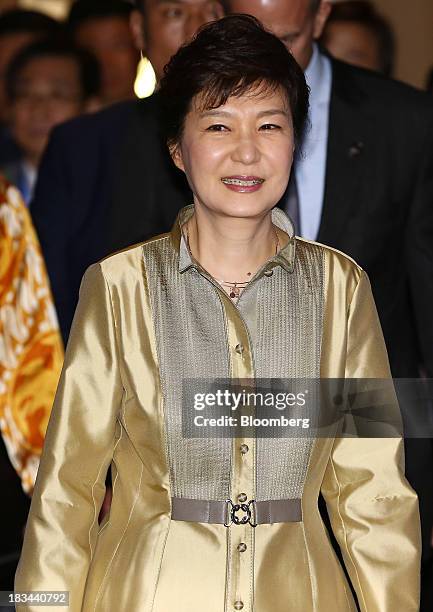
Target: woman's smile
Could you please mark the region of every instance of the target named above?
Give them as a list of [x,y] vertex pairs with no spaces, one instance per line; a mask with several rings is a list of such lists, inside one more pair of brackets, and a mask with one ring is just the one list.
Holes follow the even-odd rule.
[[236,175],[221,178],[221,182],[229,189],[236,192],[241,193],[252,193],[258,191],[264,185],[265,179],[259,177],[253,176],[242,176]]

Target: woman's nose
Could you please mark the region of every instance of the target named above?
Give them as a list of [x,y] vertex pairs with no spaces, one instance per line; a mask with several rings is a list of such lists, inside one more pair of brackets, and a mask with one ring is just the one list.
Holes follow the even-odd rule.
[[233,160],[247,165],[256,163],[260,158],[260,151],[257,145],[255,138],[251,135],[252,136],[244,136],[240,138],[235,145],[232,155]]

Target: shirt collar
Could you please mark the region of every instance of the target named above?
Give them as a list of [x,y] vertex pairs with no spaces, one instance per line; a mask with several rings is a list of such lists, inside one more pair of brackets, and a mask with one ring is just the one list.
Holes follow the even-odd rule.
[[[275,207],[272,211],[272,222],[286,233],[290,239],[287,245],[283,248],[273,257],[267,261],[262,270],[263,272],[272,268],[278,265],[290,273],[294,271],[294,266],[296,243],[294,228],[291,221],[284,211]],[[178,214],[177,218],[170,234],[173,247],[179,255],[179,262],[178,267],[180,274],[192,267],[197,268],[198,264],[193,258],[190,252],[182,231],[182,227],[194,213],[194,204],[181,209]]]
[[329,81],[327,69],[327,64],[329,60],[324,54],[320,52],[318,45],[314,42],[313,47],[313,53],[309,63],[305,71],[305,76],[307,84],[310,90],[310,105],[314,106],[318,104],[329,102],[331,84]]

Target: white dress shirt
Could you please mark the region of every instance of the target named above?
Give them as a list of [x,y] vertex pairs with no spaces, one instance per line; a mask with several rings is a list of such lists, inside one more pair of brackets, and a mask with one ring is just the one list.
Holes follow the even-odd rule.
[[302,146],[296,155],[295,168],[299,202],[301,231],[300,235],[308,239],[316,240],[320,225],[324,195],[327,152],[329,114],[332,82],[332,69],[330,60],[318,50],[315,44],[313,54],[305,73],[306,80],[310,90],[310,105],[309,116],[310,126],[307,130]]

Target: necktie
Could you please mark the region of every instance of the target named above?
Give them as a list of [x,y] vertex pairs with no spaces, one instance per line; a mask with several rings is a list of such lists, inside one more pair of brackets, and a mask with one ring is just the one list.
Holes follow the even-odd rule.
[[301,231],[300,217],[299,200],[295,170],[293,166],[290,179],[285,192],[278,205],[278,206],[288,214],[294,226],[296,235],[300,235]]

